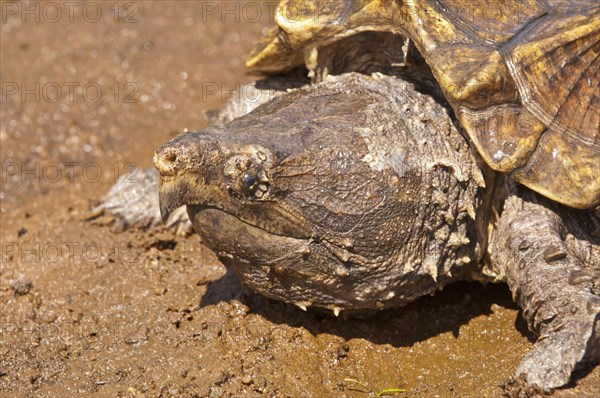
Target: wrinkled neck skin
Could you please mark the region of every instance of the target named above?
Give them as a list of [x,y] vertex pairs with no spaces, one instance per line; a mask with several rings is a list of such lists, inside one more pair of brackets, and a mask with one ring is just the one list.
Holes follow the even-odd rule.
[[297,304],[303,308],[313,305],[331,309],[337,314],[341,309],[384,308],[403,305],[458,279],[463,279],[475,270],[484,250],[475,219],[483,194],[481,174],[464,139],[456,130],[444,109],[430,98],[413,90],[410,84],[382,75],[372,77],[350,74],[327,78],[325,82],[284,95],[227,125],[181,135],[161,147],[155,155],[155,164],[161,173],[160,200],[164,217],[180,205],[187,205],[188,214],[205,245],[214,250],[225,264],[232,267],[243,282],[265,296]]

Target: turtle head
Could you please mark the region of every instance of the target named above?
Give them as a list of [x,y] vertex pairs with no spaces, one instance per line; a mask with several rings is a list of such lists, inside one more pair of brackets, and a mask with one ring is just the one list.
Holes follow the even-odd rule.
[[[182,134],[159,148],[155,154],[154,163],[160,174],[159,198],[162,217],[166,220],[176,208],[185,205],[192,224],[206,246],[213,250],[224,264],[232,267],[243,282],[263,295],[305,307],[312,305],[336,309],[374,306],[376,302],[384,300],[393,287],[375,289],[382,273],[399,245],[397,225],[394,215],[399,210],[386,175],[371,169],[366,162],[358,161],[368,153],[365,144],[349,136],[347,141],[341,141],[327,129],[319,131],[309,127],[291,127],[280,134],[267,127],[233,124],[226,127]],[[247,142],[251,135],[254,143]]]
[[[154,163],[160,174],[159,196],[162,215],[165,220],[175,208],[185,205],[192,224],[206,246],[213,250],[224,264],[233,267],[242,282],[264,295],[304,307],[310,304],[335,310],[373,308],[402,305],[434,290],[452,279],[461,277],[462,259],[473,251],[474,240],[465,238],[472,230],[466,206],[473,202],[476,189],[465,169],[462,183],[455,178],[458,163],[470,164],[468,148],[445,114],[399,118],[401,101],[388,99],[392,84],[407,84],[388,79],[382,82],[368,77],[345,76],[332,78],[323,84],[291,92],[226,125],[182,134],[156,150]],[[418,105],[424,96],[409,99],[424,112],[433,112],[433,101]],[[427,126],[438,116],[447,119],[434,129]],[[444,145],[452,133],[453,145]],[[451,239],[454,246],[445,245]]]
[[[306,221],[300,218],[290,219],[291,214],[286,217],[278,214],[280,206],[275,205],[278,201],[277,194],[271,186],[278,175],[273,175],[277,166],[275,153],[269,148],[258,145],[241,145],[229,140],[226,133],[216,135],[212,132],[203,131],[183,134],[159,148],[155,154],[154,163],[160,174],[160,211],[165,222],[175,209],[183,205],[188,205],[188,212],[212,214],[211,212],[219,211],[250,225],[256,225],[273,234],[298,238],[307,238],[311,233]],[[215,229],[228,226],[216,224],[212,226],[207,226],[202,230]],[[232,239],[238,238],[234,227]]]

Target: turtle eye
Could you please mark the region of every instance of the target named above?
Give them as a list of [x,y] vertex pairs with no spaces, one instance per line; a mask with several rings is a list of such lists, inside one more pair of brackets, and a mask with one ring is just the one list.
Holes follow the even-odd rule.
[[252,190],[257,181],[257,177],[247,172],[244,172],[242,176],[242,181],[245,189],[248,190]]
[[244,154],[233,156],[227,163],[224,168],[224,180],[227,190],[231,195],[240,200],[250,200],[265,199],[270,189],[270,185],[266,170],[261,166],[262,160],[253,158]]
[[264,171],[253,169],[242,172],[238,177],[236,182],[232,187],[233,191],[237,192],[237,195],[242,195],[251,200],[259,199],[263,198],[266,193],[269,189],[269,182]]

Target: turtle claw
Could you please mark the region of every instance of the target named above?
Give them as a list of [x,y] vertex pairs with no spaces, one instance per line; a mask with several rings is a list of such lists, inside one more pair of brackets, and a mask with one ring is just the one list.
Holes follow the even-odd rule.
[[[541,336],[535,344],[533,348],[523,359],[517,369],[516,376],[524,375],[528,385],[537,386],[546,390],[557,388],[563,386],[568,383],[577,364],[581,362],[593,341],[599,338],[594,333],[594,316],[587,317],[575,317],[571,319],[567,317],[561,321],[561,330],[553,330],[549,334]],[[553,326],[557,329],[558,324]]]

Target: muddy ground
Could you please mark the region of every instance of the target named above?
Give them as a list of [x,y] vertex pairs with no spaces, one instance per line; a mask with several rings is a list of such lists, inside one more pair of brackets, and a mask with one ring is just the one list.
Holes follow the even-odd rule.
[[[120,176],[151,166],[152,151],[179,131],[206,126],[202,110],[220,108],[228,92],[253,78],[244,73],[244,58],[263,30],[272,24],[273,2],[113,1],[23,3],[2,1],[0,51],[2,90],[0,135],[2,170],[1,204],[0,327],[0,397],[197,397],[212,396],[369,397],[386,388],[404,388],[406,397],[498,397],[533,340],[505,285],[458,284],[400,310],[383,312],[366,319],[338,319],[268,300],[243,288],[196,236],[180,238],[161,228],[113,234],[109,226],[83,221],[86,212]],[[600,368],[582,370],[569,388],[554,396],[600,396]]]

